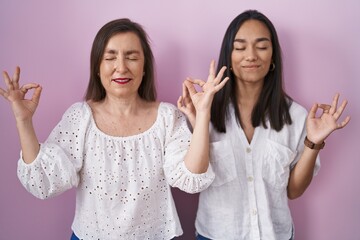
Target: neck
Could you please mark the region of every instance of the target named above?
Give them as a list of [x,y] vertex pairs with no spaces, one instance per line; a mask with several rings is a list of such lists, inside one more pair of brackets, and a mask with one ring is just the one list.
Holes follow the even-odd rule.
[[259,97],[262,90],[263,85],[257,84],[243,84],[241,83],[237,85],[236,93],[237,97],[237,102],[238,106],[250,108],[252,109],[255,105],[257,102]]
[[124,116],[129,115],[136,114],[143,104],[143,100],[137,95],[136,96],[129,98],[124,99],[122,98],[116,98],[109,96],[106,97],[101,103],[106,111],[111,112],[111,114]]

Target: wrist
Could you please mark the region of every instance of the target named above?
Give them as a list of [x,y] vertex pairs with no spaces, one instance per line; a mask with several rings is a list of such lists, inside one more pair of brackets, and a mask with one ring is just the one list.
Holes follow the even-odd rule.
[[206,120],[210,120],[211,116],[210,117],[210,112],[208,111],[197,111],[196,114],[196,121],[199,120],[201,121]]
[[316,150],[320,150],[324,148],[325,144],[324,140],[322,143],[315,143],[311,141],[307,138],[307,135],[304,140],[304,145],[309,148],[312,149]]

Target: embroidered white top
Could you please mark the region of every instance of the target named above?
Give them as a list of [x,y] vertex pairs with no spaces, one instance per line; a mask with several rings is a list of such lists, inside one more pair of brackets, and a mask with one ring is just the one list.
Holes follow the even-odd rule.
[[182,231],[169,184],[190,193],[198,192],[206,188],[214,180],[214,174],[210,166],[207,172],[202,174],[191,173],[186,167],[183,160],[188,148],[191,136],[187,126],[185,117],[176,107],[168,103],[160,103],[155,123],[146,131],[137,135],[126,137],[115,137],[107,135],[99,130],[94,121],[91,110],[88,104],[84,102],[72,105],[65,113],[46,141],[42,144],[37,158],[30,164],[23,163],[22,157],[18,163],[18,176],[21,182],[27,190],[38,198],[45,199],[61,193],[73,187],[77,187],[76,208],[72,229],[80,239],[104,239],[108,240],[131,239],[169,239],[181,235]]
[[[269,121],[267,130],[261,126],[255,128],[253,139],[249,144],[241,127],[237,124],[233,108],[232,107],[226,125],[226,133],[220,133],[211,128],[210,161],[216,177],[213,183],[204,191],[200,193],[199,204],[196,221],[196,229],[199,234],[214,240],[258,240],[262,239],[271,240],[289,240],[292,233],[292,219],[288,205],[287,188],[290,170],[299,159],[304,147],[304,139],[306,135],[305,122],[307,114],[306,110],[294,101],[289,109],[293,123],[289,125],[285,125],[279,133],[271,129]],[[318,156],[314,173],[316,174],[320,166],[320,160]]]

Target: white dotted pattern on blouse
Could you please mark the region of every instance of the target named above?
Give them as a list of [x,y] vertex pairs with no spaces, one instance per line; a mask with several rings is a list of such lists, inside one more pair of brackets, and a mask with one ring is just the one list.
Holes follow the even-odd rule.
[[182,231],[169,185],[190,193],[195,193],[203,190],[209,186],[215,177],[210,165],[207,172],[202,174],[191,173],[185,166],[183,160],[190,143],[191,134],[187,127],[186,120],[182,113],[169,103],[160,103],[157,118],[152,127],[146,131],[137,135],[126,137],[115,137],[107,135],[99,130],[94,121],[89,105],[85,103],[76,103],[68,109],[61,120],[41,147],[38,155],[34,162],[27,164],[20,158],[18,165],[18,176],[21,182],[28,191],[38,198],[45,199],[61,193],[73,187],[77,187],[76,210],[72,229],[80,239],[143,239],[169,239],[181,235]]

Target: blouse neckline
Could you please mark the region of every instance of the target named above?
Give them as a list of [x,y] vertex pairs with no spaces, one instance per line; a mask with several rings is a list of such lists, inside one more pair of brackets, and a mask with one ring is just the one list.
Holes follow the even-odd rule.
[[91,108],[87,102],[84,102],[85,104],[86,109],[89,111],[91,124],[93,126],[97,133],[108,138],[111,138],[121,140],[137,138],[141,137],[148,134],[153,131],[153,129],[157,126],[159,121],[160,121],[160,111],[163,106],[163,104],[164,103],[160,102],[157,110],[157,115],[156,119],[152,125],[147,129],[145,131],[141,132],[138,134],[127,136],[115,136],[107,134],[100,129],[98,127],[94,118],[93,113]]

